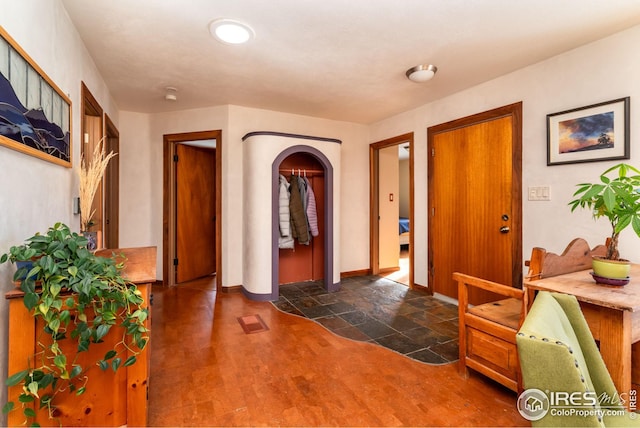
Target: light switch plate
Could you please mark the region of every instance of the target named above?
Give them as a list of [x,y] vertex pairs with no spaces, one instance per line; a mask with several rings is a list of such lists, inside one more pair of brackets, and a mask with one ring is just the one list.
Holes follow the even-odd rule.
[[550,201],[550,186],[532,186],[528,188],[528,201]]

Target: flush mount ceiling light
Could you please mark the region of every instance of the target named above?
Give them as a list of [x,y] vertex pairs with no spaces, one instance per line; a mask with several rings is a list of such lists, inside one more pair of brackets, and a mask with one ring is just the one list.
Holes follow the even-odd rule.
[[437,71],[437,67],[433,65],[429,64],[422,64],[411,68],[405,72],[408,79],[414,82],[420,83],[425,82],[433,78]]
[[209,23],[209,31],[216,39],[224,43],[231,44],[242,44],[253,38],[255,34],[252,28],[246,24],[232,19],[219,19]]

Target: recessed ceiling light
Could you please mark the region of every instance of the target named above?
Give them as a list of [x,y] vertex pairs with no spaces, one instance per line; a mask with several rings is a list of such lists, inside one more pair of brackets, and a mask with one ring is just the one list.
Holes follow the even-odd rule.
[[216,39],[224,43],[233,44],[242,44],[253,38],[255,34],[252,28],[246,24],[232,19],[219,19],[209,23],[209,31]]

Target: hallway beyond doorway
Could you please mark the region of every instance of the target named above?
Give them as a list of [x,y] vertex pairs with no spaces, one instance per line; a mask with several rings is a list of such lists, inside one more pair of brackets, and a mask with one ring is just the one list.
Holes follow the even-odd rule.
[[404,285],[408,287],[409,285],[409,278],[410,262],[408,245],[402,245],[400,250],[399,257],[399,270],[381,276],[387,279],[397,282]]

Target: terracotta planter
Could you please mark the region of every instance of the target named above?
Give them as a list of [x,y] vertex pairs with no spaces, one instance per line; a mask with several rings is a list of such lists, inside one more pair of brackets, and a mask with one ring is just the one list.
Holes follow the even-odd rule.
[[593,256],[593,260],[592,267],[595,275],[605,278],[616,279],[625,279],[629,277],[631,262],[627,260],[611,260],[605,259],[599,256]]

